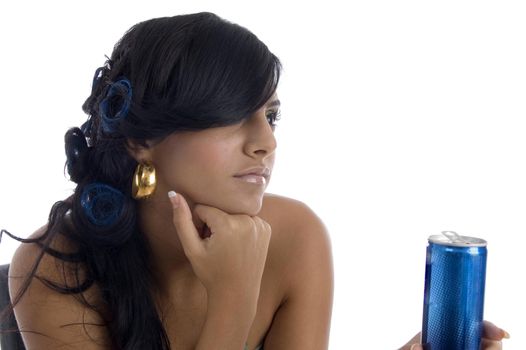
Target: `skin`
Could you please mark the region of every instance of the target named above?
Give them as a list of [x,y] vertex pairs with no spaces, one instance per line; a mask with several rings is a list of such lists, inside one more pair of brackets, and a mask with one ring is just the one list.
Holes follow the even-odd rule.
[[[263,107],[242,123],[226,127],[170,135],[161,142],[144,147],[129,142],[130,154],[139,161],[154,164],[157,174],[156,192],[149,198],[140,202],[140,224],[153,249],[155,276],[157,280],[154,291],[155,299],[172,346],[176,349],[242,349],[246,341],[251,350],[264,341],[265,349],[326,349],[328,344],[334,285],[330,240],[325,226],[312,210],[300,201],[265,193],[266,186],[245,183],[232,176],[254,166],[264,165],[272,169],[277,145],[267,114],[277,109],[275,94]],[[99,316],[81,305],[70,295],[60,295],[34,279],[29,289],[14,310],[21,330],[38,332],[22,332],[27,349],[109,349],[106,329],[89,323],[101,322]],[[25,244],[17,250],[10,269],[10,289],[12,297],[20,289],[23,276],[27,274],[39,248]],[[40,265],[38,274],[59,283],[71,282],[71,277],[59,267],[51,256],[45,256]],[[97,303],[100,298],[99,289],[95,286],[83,294],[88,300]],[[66,251],[74,249],[69,242],[58,239],[52,244],[55,248]],[[199,232],[206,223],[213,235],[207,239],[200,239]],[[168,198],[167,191],[177,191],[177,197]],[[417,342],[415,337],[404,349]],[[45,227],[36,232],[34,236],[41,234]]]
[[[263,165],[272,169],[275,156],[276,140],[267,115],[277,109],[275,95],[250,118],[236,125],[193,132],[178,133],[148,147],[141,147],[129,142],[130,154],[140,161],[148,161],[156,167],[157,185],[154,195],[140,202],[140,226],[152,245],[157,282],[154,288],[155,299],[172,346],[177,349],[242,349],[246,342],[251,350],[263,342],[266,349],[322,349],[328,346],[333,290],[333,274],[330,242],[327,230],[315,213],[303,203],[284,197],[265,193],[266,186],[246,183],[232,176],[255,166]],[[100,316],[80,305],[72,295],[59,295],[34,278],[28,291],[14,309],[27,349],[109,349],[106,330],[102,327],[86,323],[100,323]],[[10,291],[13,298],[21,287],[23,276],[27,275],[38,251],[36,245],[22,244],[16,253],[10,268]],[[72,282],[71,278],[52,257],[45,255],[39,267],[38,274],[58,283]],[[74,250],[70,243],[59,237],[51,244],[54,248],[65,251]],[[89,300],[98,304],[100,292],[96,285],[83,294]],[[199,237],[198,231],[206,223],[213,235],[204,240]],[[178,193],[177,199],[170,201],[166,193],[172,189]],[[45,227],[35,232],[34,237],[42,233]]]
[[[502,350],[502,340],[511,336],[507,332],[488,321],[483,321],[483,336],[480,347],[483,350]],[[406,344],[399,350],[423,350],[426,348],[419,343],[421,336],[420,332],[416,335]]]

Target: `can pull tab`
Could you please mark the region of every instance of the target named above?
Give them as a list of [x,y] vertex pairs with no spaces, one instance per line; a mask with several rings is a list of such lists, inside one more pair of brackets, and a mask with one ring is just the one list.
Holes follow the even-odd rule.
[[441,233],[449,239],[451,243],[467,243],[462,237],[455,232],[453,231],[442,231]]

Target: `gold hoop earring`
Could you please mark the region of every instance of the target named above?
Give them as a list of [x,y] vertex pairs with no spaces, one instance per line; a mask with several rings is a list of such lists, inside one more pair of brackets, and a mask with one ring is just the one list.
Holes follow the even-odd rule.
[[155,192],[156,184],[156,175],[154,166],[150,164],[145,164],[139,163],[136,168],[133,178],[132,187],[132,194],[133,198],[138,199],[143,199],[148,197]]

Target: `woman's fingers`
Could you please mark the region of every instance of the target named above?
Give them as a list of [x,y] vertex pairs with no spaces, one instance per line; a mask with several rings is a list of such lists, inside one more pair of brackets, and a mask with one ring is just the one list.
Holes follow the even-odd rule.
[[[264,270],[271,234],[271,226],[259,217],[252,217],[248,215],[233,215],[211,206],[197,204],[191,209],[183,195],[170,191],[169,198],[172,205],[173,217],[173,223],[184,251],[189,260],[196,275],[208,291],[218,291],[222,292],[236,290],[241,291],[257,300],[262,276]],[[204,240],[200,236],[206,237],[211,235],[210,239]],[[204,229],[198,229],[202,224]],[[203,231],[201,235],[198,231]]]
[[421,347],[420,343],[421,333],[417,333],[414,337],[405,344],[400,350],[413,350],[424,349]]
[[172,191],[171,190],[168,194],[170,201],[172,205],[173,215],[172,219],[182,245],[186,255],[194,254],[202,249],[199,234],[194,225],[191,211],[186,201],[183,196]]
[[[481,350],[502,350],[502,344],[501,340],[504,338],[510,338],[509,334],[505,331],[488,321],[483,321],[483,338],[481,342]],[[407,349],[408,345],[411,344],[410,350],[422,350],[425,348],[419,344],[419,340],[420,334],[418,334],[412,339],[402,349]]]
[[510,337],[508,333],[502,329],[498,327],[492,323],[488,321],[484,321],[483,324],[483,338],[487,339],[488,340],[494,340],[499,341],[503,339],[504,338],[508,338]]
[[482,339],[480,348],[483,350],[502,350],[502,345],[501,341],[485,339]]

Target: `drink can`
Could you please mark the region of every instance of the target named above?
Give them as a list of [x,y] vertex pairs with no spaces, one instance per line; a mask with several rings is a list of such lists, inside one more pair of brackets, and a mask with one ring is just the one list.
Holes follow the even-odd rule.
[[426,350],[479,350],[481,340],[483,324],[483,312],[485,281],[487,250],[485,240],[473,237],[461,236],[452,231],[443,231],[441,235],[433,235],[429,237],[427,249],[422,334],[422,343]]

